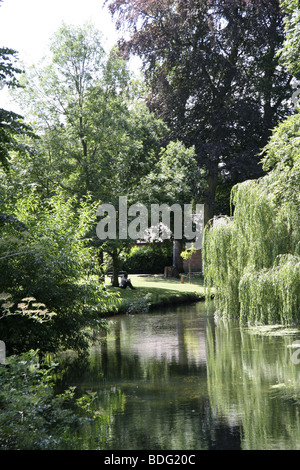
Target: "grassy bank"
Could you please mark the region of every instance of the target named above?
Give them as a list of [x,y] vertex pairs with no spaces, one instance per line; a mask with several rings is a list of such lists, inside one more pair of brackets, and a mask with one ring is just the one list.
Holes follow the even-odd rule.
[[193,275],[190,284],[187,276],[184,276],[184,283],[179,279],[164,279],[162,275],[131,275],[130,278],[135,290],[128,289],[113,288],[109,278],[106,278],[106,286],[107,290],[117,291],[120,295],[121,303],[116,313],[133,313],[144,312],[155,308],[182,303],[204,300],[204,292],[203,281],[200,275]]

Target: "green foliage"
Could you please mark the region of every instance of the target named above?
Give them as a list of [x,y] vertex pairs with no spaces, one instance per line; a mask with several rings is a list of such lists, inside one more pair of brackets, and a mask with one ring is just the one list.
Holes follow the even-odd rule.
[[195,252],[196,254],[196,250],[194,249],[187,249],[183,251],[182,251],[180,255],[184,260],[191,260],[192,257]]
[[280,123],[275,129],[267,145],[264,150],[263,166],[264,170],[269,170],[280,164],[285,168],[291,168],[298,163],[299,165],[300,130],[300,113],[297,113],[289,117]]
[[31,127],[24,123],[22,116],[12,112],[0,109],[0,162],[4,168],[8,169],[10,160],[10,152],[13,151],[23,154],[27,155],[33,152],[32,146],[28,145],[25,141],[22,141],[18,138],[28,136],[35,137]]
[[191,259],[194,253],[195,255],[196,251],[193,247],[192,249],[187,249],[181,252],[180,256],[185,260],[188,261],[189,269],[189,281],[191,284]]
[[78,432],[79,428],[87,421],[91,422],[95,417],[92,405],[94,396],[86,394],[83,398],[76,398],[74,388],[65,391],[59,395],[55,394],[54,389],[53,372],[56,367],[55,363],[47,367],[41,367],[37,359],[37,352],[31,351],[20,356],[8,357],[8,366],[0,366],[0,450],[51,450],[80,449],[82,445]]
[[[64,201],[59,193],[50,200],[41,201],[33,190],[25,199],[20,199],[15,210],[16,219],[23,221],[27,228],[26,232],[18,232],[11,227],[3,229],[1,242],[2,254],[2,264],[3,268],[8,270],[6,278],[1,279],[2,287],[4,291],[7,286],[22,285],[24,291],[32,291],[32,295],[38,294],[40,289],[45,292],[45,282],[59,283],[69,278],[79,279],[84,263],[88,257],[88,252],[82,239],[92,218],[94,207],[90,206],[85,202],[76,210],[74,197]],[[9,256],[14,241],[22,252],[22,257]]]
[[18,86],[18,81],[16,75],[22,73],[21,69],[18,68],[16,64],[17,60],[17,52],[10,48],[4,47],[0,47],[0,80],[1,86],[13,87]]
[[194,146],[197,166],[206,173],[199,172],[198,177],[205,181],[205,188],[199,194],[206,205],[207,219],[213,217],[223,183],[231,186],[248,178],[257,178],[263,174],[257,155],[262,147],[266,144],[272,129],[290,110],[291,85],[289,73],[279,62],[278,52],[281,48],[284,38],[283,16],[279,6],[279,0],[250,1],[246,0],[211,0],[207,1],[191,0],[143,0],[142,5],[135,0],[106,0],[118,28],[126,33],[120,43],[124,55],[137,54],[141,58],[146,79],[150,89],[147,98],[150,108],[169,125],[171,141],[180,140],[188,147]]
[[129,273],[133,274],[156,274],[164,272],[164,267],[172,264],[172,246],[169,244],[164,244],[162,247],[160,243],[158,244],[154,244],[147,246],[135,246],[131,248],[129,255],[124,257],[125,259],[121,263],[121,267]]
[[22,352],[32,348],[38,348],[42,351],[56,351],[60,348],[72,348],[78,351],[86,349],[88,336],[85,332],[85,327],[104,327],[103,323],[99,318],[99,312],[106,312],[114,301],[114,296],[104,291],[98,281],[86,276],[87,270],[91,262],[91,252],[85,235],[95,221],[96,207],[88,200],[82,201],[79,206],[74,198],[64,200],[59,193],[48,200],[42,201],[33,190],[25,199],[19,199],[15,212],[15,219],[24,221],[26,229],[21,231],[10,224],[5,224],[0,231],[0,287],[1,291],[11,293],[13,302],[22,306],[21,298],[33,297],[47,306],[48,310],[56,312],[51,321],[40,323],[22,315],[7,315],[0,321],[0,337],[5,341],[10,352]]
[[[299,154],[295,145],[299,137],[299,130],[293,132],[291,128],[282,159],[269,174],[260,180],[248,181],[234,187],[232,191],[232,202],[235,208],[233,218],[218,218],[205,230],[204,243],[204,269],[206,286],[216,286],[216,301],[219,315],[227,317],[240,317],[242,321],[277,322],[290,323],[299,321],[300,291],[299,286],[300,266],[299,262],[300,248],[300,203]],[[274,154],[279,160],[280,152],[276,153],[270,143],[269,152],[265,158],[266,165],[271,163]],[[276,147],[278,131],[274,131],[272,144]],[[294,120],[288,120],[286,124],[292,126]],[[282,150],[282,143],[278,148]]]
[[144,314],[149,312],[149,307],[151,304],[151,294],[149,293],[143,296],[140,296],[132,300],[123,301],[122,310],[125,313],[130,315],[139,314]]
[[132,87],[136,89],[136,84],[131,85],[130,76],[126,61],[120,57],[118,50],[114,47],[108,55],[103,51],[101,33],[90,25],[76,28],[64,25],[52,38],[50,63],[43,63],[27,71],[22,80],[24,89],[15,94],[25,112],[35,121],[40,137],[38,148],[39,152],[27,163],[23,178],[38,185],[39,192],[47,196],[55,192],[57,187],[62,188],[68,196],[76,194],[80,197],[88,193],[104,202],[113,202],[116,196],[131,192],[138,184],[141,177],[149,172],[160,146],[160,140],[166,131],[165,126],[149,112],[139,95],[135,97]]
[[[0,164],[7,169],[9,168],[10,152],[14,150],[18,152],[27,154],[32,152],[32,148],[23,141],[20,141],[20,137],[28,136],[33,137],[34,135],[31,127],[24,123],[22,116],[11,111],[8,111],[0,108]],[[16,55],[16,51],[9,48],[2,48],[0,50],[0,89],[4,86],[10,88],[19,86],[17,76],[22,72],[16,65],[17,58]]]
[[[22,298],[33,297],[58,314],[49,322],[40,324],[36,321],[29,322],[28,315],[7,315],[1,320],[0,333],[14,353],[36,347],[45,352],[67,347],[82,351],[86,345],[85,327],[103,326],[98,316],[112,310],[116,302],[115,296],[103,290],[101,283],[86,275],[91,266],[91,258],[99,255],[101,249],[112,255],[114,264],[119,265],[118,257],[122,249],[129,250],[128,244],[117,241],[102,243],[96,239],[96,201],[115,203],[119,195],[129,194],[132,200],[142,177],[150,173],[161,147],[161,140],[166,134],[166,126],[151,114],[144,103],[136,82],[131,85],[126,62],[114,47],[108,55],[103,50],[101,34],[93,26],[73,27],[63,25],[52,38],[50,60],[32,69],[22,76],[22,87],[14,93],[27,115],[31,117],[40,138],[33,143],[35,151],[30,155],[10,151],[11,170],[8,176],[1,172],[0,199],[1,206],[0,223],[0,273],[0,291],[11,293],[14,304],[20,304]],[[17,141],[23,145],[32,143],[29,138]]]
[[[235,207],[233,219],[223,218],[216,220],[205,230],[204,241],[204,264],[205,282],[207,287],[216,286],[216,301],[219,315],[227,317],[238,317],[243,321],[267,323],[289,323],[299,322],[300,300],[300,163],[299,141],[300,137],[299,112],[283,121],[275,128],[269,141],[263,152],[262,164],[265,170],[271,170],[268,175],[258,180],[247,181],[234,187],[232,191],[232,203]],[[299,37],[299,0],[283,1],[282,5],[285,11],[286,36],[282,56],[289,69],[297,75],[299,63],[299,42],[294,39]]]
[[[10,152],[13,150],[22,153],[32,152],[32,149],[23,142],[20,142],[20,136],[33,136],[32,128],[23,122],[23,117],[13,112],[0,108],[0,164],[7,169],[9,168]],[[5,47],[0,47],[0,89],[5,86],[9,88],[14,88],[19,87],[19,82],[18,77],[22,71],[17,65],[17,52],[11,48]]]
[[246,271],[241,279],[239,287],[240,313],[242,321],[247,320],[253,323],[257,322],[265,324],[291,324],[299,320],[300,304],[300,257],[288,254],[277,257],[272,268],[256,271],[252,270]]
[[[14,160],[14,166],[22,177],[23,185],[35,185],[37,191],[44,197],[50,198],[59,187],[62,197],[69,197],[75,194],[78,199],[89,194],[93,201],[109,202],[117,207],[118,196],[127,194],[132,201],[142,178],[150,172],[160,150],[162,137],[166,135],[166,126],[150,113],[139,93],[133,93],[138,87],[137,83],[131,84],[126,61],[121,58],[116,47],[106,55],[101,43],[101,33],[91,26],[73,27],[63,25],[53,37],[51,48],[52,55],[48,64],[43,64],[27,73],[23,78],[24,89],[18,94],[22,104],[35,120],[40,136],[36,154],[28,161],[19,158]],[[123,242],[107,240],[103,243],[96,239],[95,227],[91,227],[94,234],[92,244],[97,251],[101,250],[112,255],[114,265],[118,265],[118,258],[121,251],[128,249],[128,244]]]
[[208,294],[211,295],[211,289],[214,285],[217,291],[215,295],[216,315],[221,316],[230,317],[237,316],[239,312],[238,289],[238,276],[235,255],[232,248],[233,228],[233,221],[228,217],[214,218],[204,230],[203,251],[203,270],[205,282],[205,286],[208,290]]
[[[57,186],[65,189],[68,195],[76,193],[81,196],[91,192],[99,195],[99,189],[112,174],[108,165],[112,153],[120,143],[118,128],[124,116],[124,107],[120,90],[125,86],[128,76],[124,60],[121,64],[115,53],[108,57],[104,54],[100,32],[91,26],[73,27],[63,25],[52,38],[50,62],[41,64],[27,71],[22,80],[23,89],[15,94],[24,110],[33,120],[41,138],[39,149],[39,158],[30,162],[30,177],[38,183],[41,191],[54,192]],[[114,67],[115,76],[109,84],[108,80],[111,75],[107,70]],[[102,198],[104,192],[102,186]]]
[[285,30],[286,34],[285,39],[281,53],[281,57],[282,61],[286,66],[291,73],[298,78],[300,78],[300,7],[299,0],[280,0],[281,6],[285,14]]
[[159,157],[151,170],[141,181],[139,200],[146,200],[152,203],[165,203],[169,204],[178,203],[182,204],[187,203],[196,198],[200,178],[204,175],[198,170],[195,158],[195,151],[194,147],[187,148],[181,141],[171,142],[165,148],[160,149]]

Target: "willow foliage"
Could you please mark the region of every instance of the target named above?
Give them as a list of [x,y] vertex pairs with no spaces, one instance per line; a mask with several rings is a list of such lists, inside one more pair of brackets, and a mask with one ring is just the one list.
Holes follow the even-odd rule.
[[236,317],[242,321],[266,323],[282,323],[289,324],[299,320],[300,314],[300,184],[299,172],[300,155],[298,150],[293,164],[286,164],[281,160],[268,175],[258,180],[246,181],[234,187],[231,196],[234,209],[234,217],[215,218],[205,230],[203,256],[205,283],[210,294],[212,285],[216,290],[216,298],[217,314],[227,318]]
[[[237,317],[242,321],[266,323],[279,323],[289,324],[299,321],[300,317],[300,141],[300,111],[299,104],[295,106],[296,113],[283,121],[275,128],[269,141],[263,151],[262,168],[270,173],[258,180],[246,181],[232,188],[231,202],[234,207],[234,215],[233,219],[223,218],[214,218],[205,230],[203,252],[203,266],[207,290],[210,294],[212,286],[216,292],[217,314],[226,317]],[[281,0],[281,7],[285,15],[285,40],[281,52],[281,61],[297,79],[300,70],[299,49],[299,31],[300,17],[299,0]]]

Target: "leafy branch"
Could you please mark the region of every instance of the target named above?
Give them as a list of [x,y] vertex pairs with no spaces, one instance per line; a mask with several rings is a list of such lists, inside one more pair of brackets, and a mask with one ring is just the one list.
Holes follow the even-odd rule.
[[47,309],[45,304],[37,302],[34,297],[27,297],[22,299],[21,302],[13,302],[11,294],[5,293],[0,293],[0,320],[6,317],[10,316],[14,316],[18,315],[27,317],[40,323],[42,323],[53,320],[51,318],[57,314],[55,312],[51,312]]

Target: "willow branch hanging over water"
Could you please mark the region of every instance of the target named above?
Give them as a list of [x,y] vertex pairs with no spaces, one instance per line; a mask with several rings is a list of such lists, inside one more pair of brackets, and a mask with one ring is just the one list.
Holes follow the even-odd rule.
[[216,291],[215,301],[217,308],[217,315],[228,318],[240,318],[242,322],[277,323],[291,324],[300,320],[300,154],[299,149],[300,125],[300,116],[298,114],[283,122],[275,131],[266,149],[266,155],[262,161],[266,170],[271,164],[273,168],[264,178],[244,182],[235,186],[232,191],[231,202],[234,209],[234,217],[215,217],[206,228],[204,233],[203,264],[207,293],[210,294],[213,286]]

